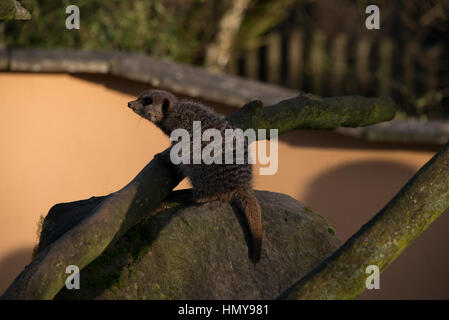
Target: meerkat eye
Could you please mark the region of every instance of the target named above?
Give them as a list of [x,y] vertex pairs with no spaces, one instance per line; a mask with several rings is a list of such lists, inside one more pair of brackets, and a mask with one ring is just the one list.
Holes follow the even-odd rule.
[[153,103],[153,101],[151,97],[145,97],[142,99],[142,103],[144,106],[149,105]]
[[162,108],[163,113],[166,113],[168,111],[170,104],[169,100],[168,99],[164,99],[163,101]]

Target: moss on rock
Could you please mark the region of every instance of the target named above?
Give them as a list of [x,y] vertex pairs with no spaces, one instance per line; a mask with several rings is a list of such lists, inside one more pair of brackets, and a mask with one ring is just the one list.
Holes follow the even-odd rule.
[[328,231],[330,227],[319,215],[312,212],[291,197],[285,195],[258,190],[257,195],[262,206],[264,226],[264,242],[261,262],[254,265],[249,258],[247,226],[241,213],[227,203],[214,202],[198,205],[190,202],[189,192],[183,191],[173,193],[156,216],[146,219],[131,229],[100,256],[81,271],[81,288],[77,290],[62,289],[56,297],[58,299],[273,299],[293,282],[304,275],[336,249],[340,242]]

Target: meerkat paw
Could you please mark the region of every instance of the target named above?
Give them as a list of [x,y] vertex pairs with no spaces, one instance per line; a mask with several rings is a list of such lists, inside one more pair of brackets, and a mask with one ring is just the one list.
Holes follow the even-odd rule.
[[172,163],[170,157],[170,153],[166,151],[163,152],[159,153],[158,153],[154,155],[154,159],[159,159],[172,168],[177,178],[181,180],[185,178],[185,175],[180,165],[176,165]]
[[162,161],[171,163],[170,156],[170,154],[165,151],[163,152],[161,152],[154,155],[155,160],[156,158],[162,160]]

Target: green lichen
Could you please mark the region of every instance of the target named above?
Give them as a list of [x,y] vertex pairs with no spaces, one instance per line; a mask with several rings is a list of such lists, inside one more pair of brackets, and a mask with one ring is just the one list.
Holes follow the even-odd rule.
[[21,6],[20,2],[13,0],[2,0],[0,3],[0,20],[29,20],[31,17],[30,13],[25,9]]
[[33,248],[32,257],[33,260],[39,253],[39,239],[40,239],[43,228],[43,226],[45,219],[44,215],[40,215],[37,224],[36,236],[38,241]]

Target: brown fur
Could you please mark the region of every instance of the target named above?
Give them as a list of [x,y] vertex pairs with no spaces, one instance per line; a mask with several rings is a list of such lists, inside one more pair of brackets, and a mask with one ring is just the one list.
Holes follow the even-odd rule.
[[[168,92],[160,90],[149,90],[142,93],[137,100],[129,102],[128,106],[139,115],[155,124],[168,136],[174,129],[183,128],[189,132],[191,139],[191,164],[180,164],[179,167],[183,175],[189,178],[193,186],[193,194],[196,202],[223,201],[235,203],[245,214],[252,237],[253,253],[253,259],[256,263],[260,259],[262,240],[262,224],[260,207],[251,186],[252,180],[252,166],[248,162],[248,145],[245,140],[244,159],[244,164],[224,164],[224,157],[223,164],[192,164],[193,151],[192,147],[193,121],[201,121],[201,128],[202,132],[207,129],[214,128],[221,132],[223,139],[222,149],[224,154],[224,145],[225,129],[233,128],[226,120],[224,116],[197,102],[185,100],[177,100],[175,96]],[[202,142],[202,149],[208,142]]]

